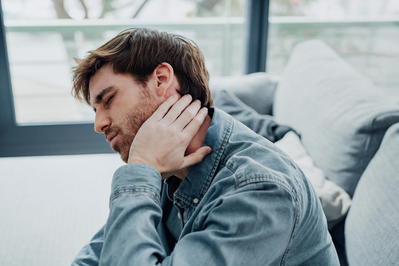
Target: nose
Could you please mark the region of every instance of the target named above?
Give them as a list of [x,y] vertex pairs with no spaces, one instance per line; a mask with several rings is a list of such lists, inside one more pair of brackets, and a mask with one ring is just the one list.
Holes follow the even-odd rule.
[[101,133],[105,132],[106,129],[110,127],[111,123],[111,121],[107,114],[101,110],[97,110],[95,117],[95,120],[94,129],[97,133]]

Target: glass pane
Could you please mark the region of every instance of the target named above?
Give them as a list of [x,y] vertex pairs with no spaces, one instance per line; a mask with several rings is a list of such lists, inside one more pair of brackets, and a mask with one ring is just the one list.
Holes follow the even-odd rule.
[[270,24],[268,46],[267,71],[271,73],[281,74],[287,62],[290,51],[295,44],[308,39],[320,39],[324,41],[365,76],[371,79],[376,86],[399,101],[399,77],[398,73],[399,65],[399,0],[382,0],[378,1],[370,0],[271,0],[269,20]]
[[84,104],[77,101],[71,96],[71,69],[75,64],[73,58],[83,58],[87,52],[101,45],[124,29],[134,27],[147,27],[184,35],[194,40],[203,52],[206,59],[206,64],[211,76],[232,75],[242,74],[244,70],[244,28],[246,0],[2,0],[11,73],[16,117],[19,124],[89,121],[93,121],[94,112]]

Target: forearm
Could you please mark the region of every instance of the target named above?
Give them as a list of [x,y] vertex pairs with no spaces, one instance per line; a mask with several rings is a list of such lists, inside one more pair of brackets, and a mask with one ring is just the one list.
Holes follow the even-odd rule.
[[162,219],[162,211],[160,204],[161,176],[155,169],[149,166],[140,164],[134,164],[121,167],[116,171],[112,185],[112,192],[110,202],[110,212],[104,232],[104,243],[101,255],[100,265],[154,265],[161,261],[166,255],[162,242],[157,229]]
[[159,174],[154,168],[143,165],[129,165],[120,168],[116,171],[112,185],[112,192],[110,202],[110,213],[106,225],[101,228],[86,246],[81,249],[71,266],[125,265],[129,265],[131,262],[141,260],[143,256],[147,259],[151,260],[152,255],[145,255],[154,244],[157,247],[153,254],[159,254],[159,250],[164,250],[159,235],[163,235],[162,232],[157,232],[156,228],[160,221],[162,216],[162,211],[159,205],[159,200],[160,178]]
[[103,241],[104,227],[102,227],[94,236],[91,240],[86,246],[82,248],[76,257],[71,266],[98,266],[99,264],[100,256],[103,245]]

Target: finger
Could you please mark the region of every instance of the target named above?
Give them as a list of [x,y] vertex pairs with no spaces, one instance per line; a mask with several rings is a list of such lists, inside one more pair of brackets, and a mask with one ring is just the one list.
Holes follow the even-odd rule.
[[192,120],[198,113],[201,107],[201,102],[198,100],[196,100],[187,107],[179,117],[175,120],[174,125],[181,130],[185,130],[184,129]]
[[184,161],[182,165],[181,164],[181,169],[184,169],[199,163],[203,160],[205,156],[212,152],[212,150],[209,146],[205,146],[200,148],[193,153],[190,154],[184,157]]
[[164,118],[165,114],[167,114],[171,107],[179,100],[179,96],[177,94],[173,94],[175,95],[170,96],[166,101],[161,104],[158,108],[152,115],[150,118],[150,119],[154,119],[157,121],[158,121]]
[[188,94],[186,94],[173,105],[167,113],[163,119],[166,124],[169,125],[173,123],[183,112],[190,104],[192,100],[192,96]]
[[188,133],[189,138],[194,136],[198,131],[205,120],[206,117],[208,113],[208,109],[205,107],[201,109],[197,114],[187,125],[183,130],[187,135]]

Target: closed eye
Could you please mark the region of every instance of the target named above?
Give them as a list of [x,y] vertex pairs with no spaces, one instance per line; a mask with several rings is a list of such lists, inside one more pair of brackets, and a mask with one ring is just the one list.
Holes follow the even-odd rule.
[[113,98],[115,96],[113,95],[109,97],[106,102],[106,105],[110,105],[109,104]]

